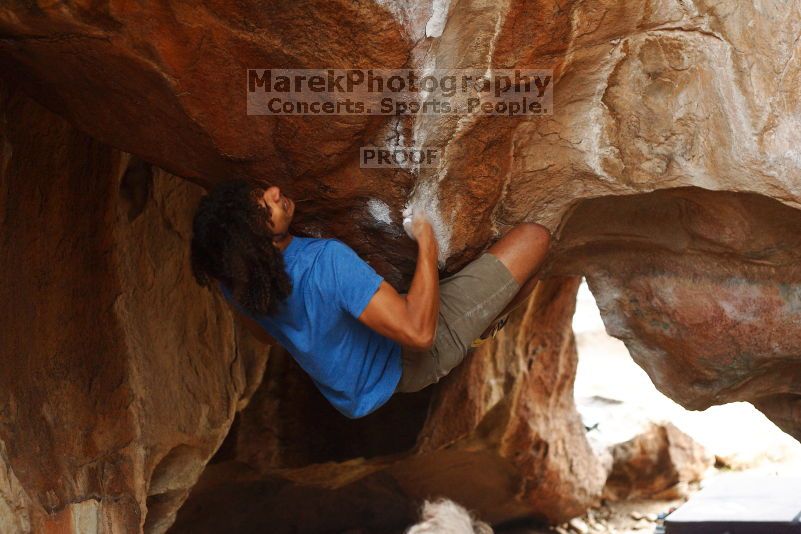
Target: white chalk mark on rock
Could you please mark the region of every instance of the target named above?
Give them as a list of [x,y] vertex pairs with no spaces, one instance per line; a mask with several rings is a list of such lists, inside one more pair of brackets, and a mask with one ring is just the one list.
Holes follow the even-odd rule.
[[430,37],[439,38],[443,33],[447,20],[450,0],[434,0],[432,6],[432,14],[426,25],[426,37]]
[[430,182],[418,183],[403,212],[403,227],[409,237],[413,239],[411,231],[411,225],[414,214],[419,212],[425,214],[431,223],[438,245],[438,262],[441,268],[448,259],[451,234],[450,228],[444,223],[439,205],[438,188],[436,183]]
[[376,221],[390,225],[392,224],[392,219],[389,206],[383,201],[376,199],[370,199],[367,203],[367,208],[369,213]]

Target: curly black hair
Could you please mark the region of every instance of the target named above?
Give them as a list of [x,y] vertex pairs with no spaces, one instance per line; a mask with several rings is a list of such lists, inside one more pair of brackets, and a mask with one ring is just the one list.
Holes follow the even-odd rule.
[[193,221],[193,232],[191,244],[191,266],[194,277],[201,286],[210,287],[212,278],[224,284],[243,308],[255,315],[265,315],[275,313],[277,301],[286,299],[292,289],[290,279],[286,272],[281,251],[272,244],[274,236],[267,223],[271,216],[270,208],[263,206],[257,201],[266,188],[241,180],[221,183],[201,200]]

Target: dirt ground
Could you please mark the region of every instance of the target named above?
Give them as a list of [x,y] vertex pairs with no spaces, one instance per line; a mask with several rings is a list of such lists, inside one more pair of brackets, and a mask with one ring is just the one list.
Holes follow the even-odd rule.
[[628,501],[616,503],[610,503],[589,511],[584,517],[576,519],[566,524],[551,528],[538,526],[533,524],[528,525],[522,524],[510,527],[495,529],[496,534],[574,534],[653,534],[661,524],[661,517],[685,501],[682,499],[669,501]]

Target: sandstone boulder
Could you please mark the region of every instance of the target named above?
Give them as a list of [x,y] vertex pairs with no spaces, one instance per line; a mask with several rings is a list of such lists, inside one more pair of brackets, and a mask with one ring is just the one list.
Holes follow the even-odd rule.
[[97,142],[4,84],[0,89],[0,249],[0,325],[0,357],[3,363],[0,377],[0,524],[5,532],[139,532],[163,532],[228,431],[236,410],[244,405],[261,378],[267,353],[238,332],[221,299],[198,287],[189,275],[187,246],[192,213],[202,189]]
[[11,532],[164,532],[205,469],[202,479],[174,531],[226,531],[234,520],[241,530],[314,531],[342,526],[399,528],[412,522],[419,504],[430,495],[451,496],[493,522],[531,515],[557,522],[581,513],[602,491],[604,475],[586,441],[571,397],[576,358],[570,326],[578,278],[553,278],[543,285],[527,308],[521,309],[502,337],[480,351],[446,381],[417,395],[401,395],[370,418],[348,422],[324,401],[308,378],[282,350],[271,356],[263,385],[257,388],[265,369],[266,352],[237,330],[220,296],[197,287],[188,268],[189,223],[201,190],[138,159],[95,142],[9,86],[2,87],[3,188],[0,207],[4,243],[1,321],[7,328],[0,351],[12,372],[1,374],[3,411],[0,418],[0,509]]
[[[0,7],[0,60],[6,73],[20,80],[27,92],[99,140],[121,148],[181,176],[206,184],[236,177],[270,180],[305,202],[296,229],[310,235],[343,236],[388,279],[402,286],[412,272],[414,248],[402,235],[398,213],[407,201],[425,194],[437,198],[444,229],[443,248],[448,272],[463,266],[496,234],[522,220],[542,222],[562,237],[564,253],[554,255],[553,274],[587,275],[612,333],[626,340],[632,353],[661,389],[689,408],[734,400],[751,400],[790,433],[799,436],[798,357],[792,346],[797,276],[791,243],[784,241],[781,219],[799,208],[799,41],[801,7],[783,2],[756,4],[638,0],[505,2],[385,1],[351,2],[311,0],[228,4],[187,2],[144,8],[113,0],[93,7],[13,0]],[[431,65],[452,68],[554,68],[555,115],[544,119],[467,116],[366,117],[248,117],[243,87],[247,68],[358,67],[424,69]],[[364,169],[357,166],[360,145],[394,143],[442,148],[440,167],[429,169]],[[685,217],[673,207],[681,195],[693,237],[666,249],[659,236],[641,231],[663,215],[677,232]],[[604,217],[595,208],[616,210],[618,202],[663,207]],[[370,201],[382,201],[389,209],[389,223],[371,215]],[[641,323],[635,313],[639,305],[644,316],[657,312],[666,327]],[[717,337],[710,353],[704,335],[733,324],[731,335]],[[748,332],[771,332],[776,327],[786,343]],[[731,193],[708,194],[700,189],[744,193],[733,207]],[[575,260],[567,266],[567,246],[577,246]],[[593,225],[582,236],[572,233],[580,225]],[[686,309],[686,293],[698,306]],[[692,380],[676,378],[691,368]]]
[[690,409],[704,409],[712,405],[741,400],[751,401],[795,438],[801,437],[795,396],[801,380],[801,365],[798,358],[801,289],[798,252],[801,244],[801,212],[772,199],[752,194],[712,192],[691,187],[624,197],[604,197],[579,203],[563,229],[560,245],[562,262],[556,270],[583,270],[596,297],[608,332],[626,343],[635,361],[646,370],[658,389]]
[[700,481],[713,462],[702,446],[670,423],[659,424],[653,423],[643,432],[630,440],[616,445],[612,447],[613,465],[604,490],[604,498],[613,500],[653,498],[670,499],[683,496],[687,489],[689,483]]
[[[707,0],[569,1],[326,0],[138,3],[9,0],[0,7],[0,113],[0,273],[0,355],[6,364],[0,378],[0,510],[14,510],[11,528],[122,532],[164,531],[258,382],[266,357],[236,332],[220,298],[196,288],[185,266],[189,219],[201,190],[176,175],[204,186],[233,178],[268,179],[304,202],[294,230],[305,235],[343,238],[402,290],[413,272],[414,244],[403,236],[399,212],[406,203],[427,195],[437,200],[446,272],[458,270],[504,230],[521,221],[543,222],[557,237],[545,285],[496,345],[477,353],[445,382],[360,426],[341,429],[304,385],[290,394],[287,383],[303,383],[285,358],[277,357],[257,398],[259,410],[242,412],[214,464],[208,468],[175,528],[191,529],[227,496],[273,504],[287,525],[300,515],[286,504],[301,495],[317,494],[322,512],[307,524],[382,501],[386,517],[403,519],[411,502],[448,488],[456,499],[491,521],[531,514],[556,522],[577,514],[599,493],[603,481],[572,406],[573,351],[568,321],[577,277],[587,276],[610,333],[622,339],[662,392],[692,409],[735,400],[750,400],[785,430],[801,439],[801,357],[799,353],[801,159],[798,152],[801,7],[791,2],[730,3]],[[375,67],[424,69],[432,65],[456,68],[554,68],[555,113],[545,119],[463,116],[371,117],[253,117],[244,113],[246,68]],[[363,169],[358,166],[359,146],[394,143],[435,147],[444,152],[436,169]],[[332,438],[316,444],[303,431],[317,424]],[[375,202],[386,204],[388,216],[375,217]],[[363,449],[347,438],[368,435]],[[10,80],[39,105],[6,86]]]

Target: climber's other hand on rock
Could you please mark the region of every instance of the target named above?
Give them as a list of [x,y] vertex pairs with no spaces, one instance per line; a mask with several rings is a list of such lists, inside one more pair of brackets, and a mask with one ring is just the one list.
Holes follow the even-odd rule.
[[409,237],[419,243],[421,247],[425,246],[436,249],[437,243],[432,221],[426,210],[416,207],[407,207],[403,213],[403,227]]
[[424,212],[419,211],[412,214],[412,237],[421,245],[427,245],[436,244],[436,240],[433,228],[430,220]]

